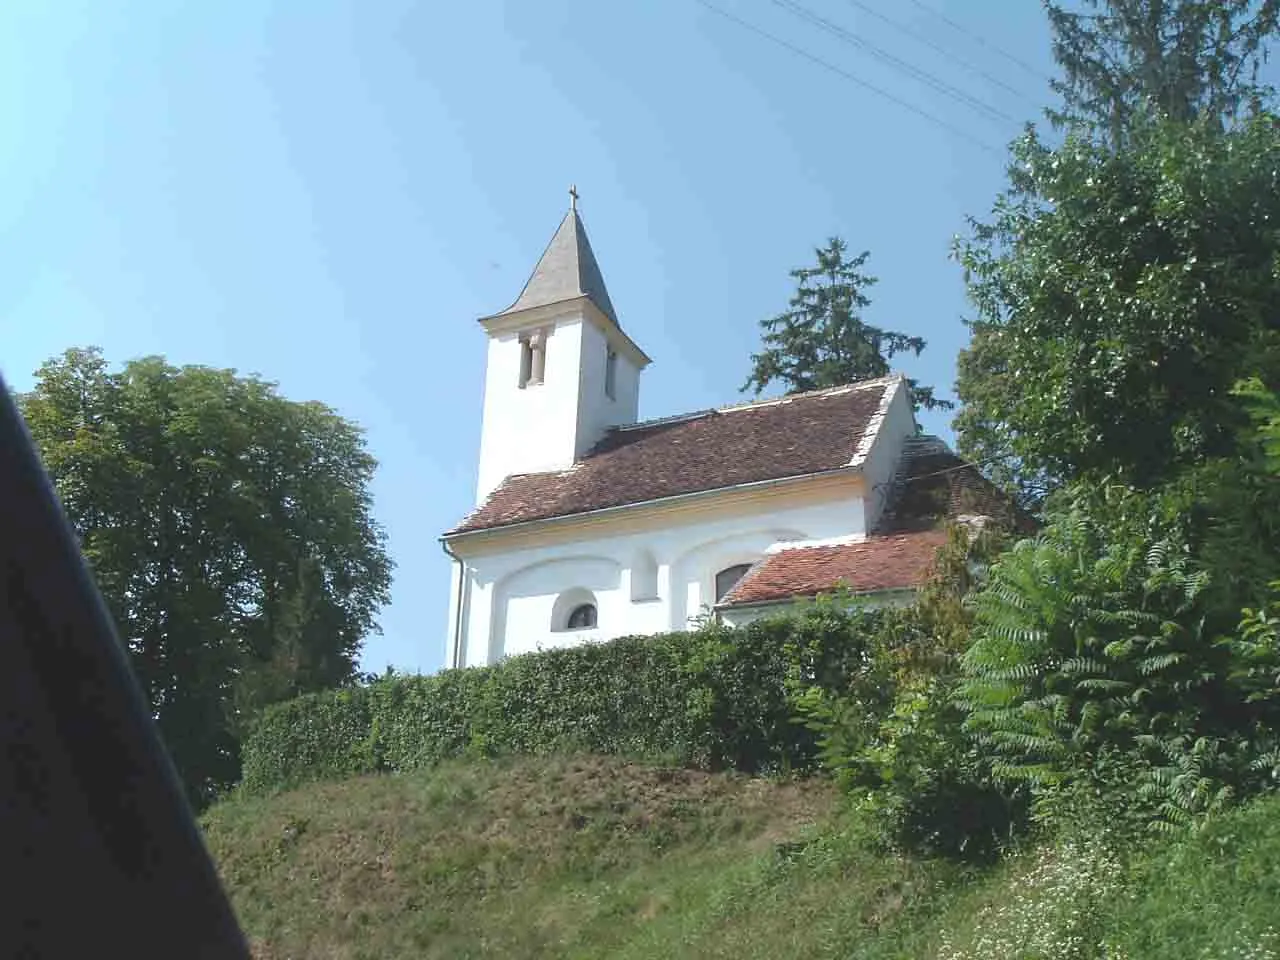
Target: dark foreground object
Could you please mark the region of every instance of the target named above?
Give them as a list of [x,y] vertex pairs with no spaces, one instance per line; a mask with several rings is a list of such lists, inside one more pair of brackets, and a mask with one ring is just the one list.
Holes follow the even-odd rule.
[[158,733],[70,528],[4,382],[0,378],[0,874],[0,952],[6,957],[248,958],[249,953]]

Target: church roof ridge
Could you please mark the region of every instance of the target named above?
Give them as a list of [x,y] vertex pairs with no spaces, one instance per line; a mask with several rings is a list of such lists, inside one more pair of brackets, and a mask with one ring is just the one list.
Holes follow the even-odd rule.
[[779,404],[791,403],[808,399],[832,396],[851,391],[882,387],[904,377],[899,373],[892,373],[881,377],[856,381],[831,387],[817,389],[760,400],[745,401],[716,408],[714,412],[727,413]]
[[603,276],[587,236],[586,230],[576,206],[576,193],[570,193],[574,200],[542,254],[516,300],[494,316],[501,316],[584,297],[588,299],[616,326],[621,327],[605,285]]
[[754,400],[720,406],[682,414],[678,414],[614,426],[610,430],[621,432],[671,424],[719,413],[730,413],[760,409],[766,407],[831,396],[851,391],[882,387],[904,376],[896,373],[876,378],[858,381],[833,387],[824,388],[760,400]]

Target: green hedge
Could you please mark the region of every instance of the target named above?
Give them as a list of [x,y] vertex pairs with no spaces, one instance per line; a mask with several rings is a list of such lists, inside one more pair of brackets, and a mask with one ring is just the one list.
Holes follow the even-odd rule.
[[446,671],[432,676],[392,677],[359,688],[308,695],[266,709],[243,744],[243,787],[252,791],[277,788],[308,780],[420,768],[453,756],[579,749],[603,753],[654,756],[708,769],[733,768],[750,771],[809,768],[815,761],[815,735],[797,720],[792,697],[799,681],[837,687],[863,663],[876,615],[817,604],[797,617],[768,619],[734,631],[712,625],[693,632],[639,637],[513,657],[490,667]]

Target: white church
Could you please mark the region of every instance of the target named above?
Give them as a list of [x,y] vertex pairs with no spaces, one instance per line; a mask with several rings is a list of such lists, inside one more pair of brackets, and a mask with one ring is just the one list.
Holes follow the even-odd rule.
[[514,304],[479,321],[488,341],[476,508],[441,539],[453,563],[446,666],[488,665],[506,656],[559,646],[681,629],[710,614],[733,626],[841,586],[881,604],[906,597],[926,579],[949,520],[1009,519],[1011,509],[995,489],[936,438],[919,435],[905,378],[895,375],[840,387],[642,422],[637,419],[641,373],[651,361],[619,323],[576,206],[576,198]]

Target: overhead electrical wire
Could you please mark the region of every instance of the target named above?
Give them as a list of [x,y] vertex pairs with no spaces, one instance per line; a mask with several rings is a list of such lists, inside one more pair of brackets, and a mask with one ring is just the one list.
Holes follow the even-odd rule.
[[1017,56],[988,41],[979,34],[971,30],[920,0],[909,0],[914,6],[947,25],[985,48],[1002,56],[1028,73],[1046,82],[1051,82],[1049,77]]
[[909,25],[898,22],[860,0],[844,0],[850,5],[862,11],[926,46],[978,77],[1029,103],[1035,104],[1034,100],[1023,90],[1012,85],[978,67]]
[[1000,149],[974,136],[963,128],[950,123],[896,95],[845,70],[776,35],[769,32],[725,10],[706,0],[693,1],[721,17],[804,58],[845,79],[872,92],[885,99],[986,151],[997,155],[1003,153]]
[[774,4],[856,48],[866,52],[890,66],[925,84],[938,92],[995,120],[1017,125],[1019,121],[1006,112],[990,105],[961,89],[931,74],[867,41],[837,24],[826,19],[793,0],[771,0]]

